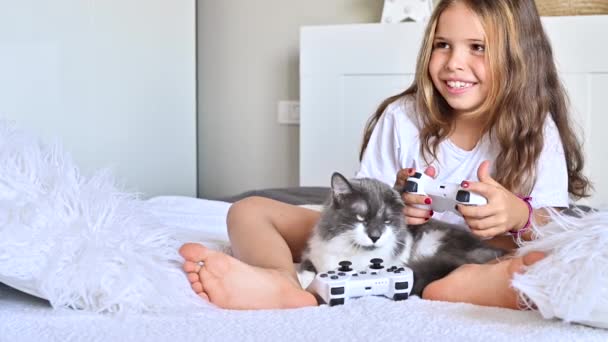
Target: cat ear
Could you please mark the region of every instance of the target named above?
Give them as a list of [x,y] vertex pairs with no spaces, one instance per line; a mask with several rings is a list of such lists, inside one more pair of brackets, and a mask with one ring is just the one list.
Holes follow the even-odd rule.
[[352,186],[344,176],[337,172],[336,172],[332,174],[331,182],[331,186],[334,196],[342,196],[347,195],[352,193]]

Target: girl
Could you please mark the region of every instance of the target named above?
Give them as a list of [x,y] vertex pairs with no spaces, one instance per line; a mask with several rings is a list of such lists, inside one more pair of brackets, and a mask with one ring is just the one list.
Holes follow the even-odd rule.
[[[416,78],[409,89],[384,101],[367,126],[361,151],[361,167],[357,176],[373,177],[391,184],[402,188],[408,175],[419,169],[446,182],[462,182],[462,186],[485,196],[489,203],[481,207],[457,206],[462,217],[447,213],[440,215],[413,205],[432,203],[427,196],[404,194],[406,220],[411,225],[423,223],[432,216],[446,221],[466,223],[475,234],[503,246],[516,247],[509,233],[529,239],[525,231],[533,219],[541,223],[545,208],[568,207],[568,195],[586,197],[589,185],[582,173],[583,160],[579,144],[569,124],[565,93],[558,79],[549,42],[545,35],[533,0],[443,0],[438,3],[429,22],[418,60]],[[319,216],[317,212],[262,198],[250,198],[233,204],[228,215],[228,230],[235,258],[208,249],[198,244],[185,244],[180,251],[185,259],[184,268],[195,292],[220,307],[238,309],[298,307],[317,304],[315,298],[300,287],[294,267]],[[517,294],[510,287],[511,276],[544,256],[538,253],[532,253],[522,258],[513,258],[486,265],[466,265],[428,286],[423,293],[424,298],[513,308],[517,308]]]

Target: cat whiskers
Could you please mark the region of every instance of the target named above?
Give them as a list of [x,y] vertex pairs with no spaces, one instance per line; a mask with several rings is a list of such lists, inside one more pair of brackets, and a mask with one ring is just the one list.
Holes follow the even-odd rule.
[[355,240],[353,238],[355,234],[351,234],[349,235],[353,235],[349,237],[350,245],[350,247],[354,249],[355,251],[355,253],[359,253],[361,249],[361,245],[355,242]]
[[[346,237],[350,243],[350,247],[354,249],[355,251],[355,253],[359,253],[361,251],[362,247],[361,245],[357,243],[355,239],[357,235],[357,233],[351,230],[348,230],[345,234]],[[346,225],[342,225],[346,227],[350,227],[352,226]]]
[[395,243],[403,246],[407,246],[407,243],[401,242],[403,241],[395,240]]

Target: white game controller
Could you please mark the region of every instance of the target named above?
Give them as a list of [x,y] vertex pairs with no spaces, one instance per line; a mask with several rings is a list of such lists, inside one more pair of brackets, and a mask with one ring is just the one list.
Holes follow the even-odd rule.
[[378,296],[383,296],[395,300],[404,300],[408,298],[413,288],[413,274],[412,270],[404,266],[392,266],[386,269],[382,264],[383,260],[379,258],[375,258],[370,261],[371,265],[364,271],[356,271],[351,268],[352,263],[349,261],[342,261],[339,263],[340,267],[334,271],[330,271],[317,274],[315,278],[307,289],[312,292],[325,303],[331,306],[343,304],[352,298],[367,296],[371,295]]
[[431,177],[423,173],[416,172],[413,176],[409,177],[405,186],[404,191],[409,193],[429,196],[432,200],[431,205],[415,205],[423,209],[431,209],[437,212],[451,211],[459,215],[461,215],[455,208],[456,204],[470,205],[475,206],[487,205],[487,199],[481,195],[470,191],[462,187],[458,184],[451,183],[443,184],[437,181]]

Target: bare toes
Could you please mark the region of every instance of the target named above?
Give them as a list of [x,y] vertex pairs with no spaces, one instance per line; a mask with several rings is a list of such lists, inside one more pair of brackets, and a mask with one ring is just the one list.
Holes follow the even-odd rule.
[[511,278],[512,274],[519,273],[523,273],[524,269],[523,258],[519,257],[515,257],[511,259],[509,259],[504,261],[506,266],[504,270],[508,275]]
[[516,257],[510,260],[510,262],[508,265],[507,270],[508,274],[521,273],[525,272],[525,266],[530,266],[539,261],[543,259],[546,255],[542,252],[531,252],[522,257]]
[[192,273],[192,272],[187,274],[187,277],[190,283],[200,282],[200,278],[198,274],[199,273]]
[[524,265],[529,266],[530,266],[546,257],[546,254],[542,252],[530,252],[523,257],[523,261]]
[[215,252],[200,244],[196,243],[186,243],[180,248],[179,252],[185,259],[189,261],[196,262],[207,259],[211,255]]
[[203,291],[203,287],[201,282],[199,281],[200,282],[195,282],[191,284],[191,286],[195,293],[200,294],[200,293],[204,293]]
[[193,273],[191,272],[197,273],[199,272],[201,267],[199,263],[198,262],[188,261],[188,260],[183,263],[183,270],[188,273]]

